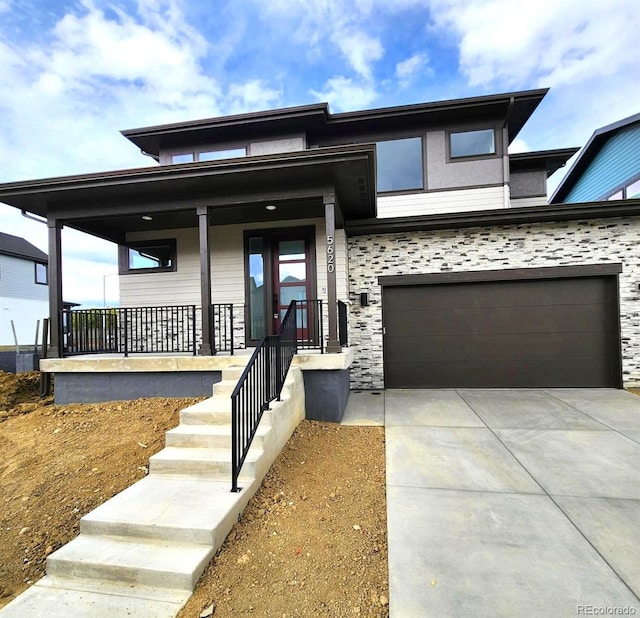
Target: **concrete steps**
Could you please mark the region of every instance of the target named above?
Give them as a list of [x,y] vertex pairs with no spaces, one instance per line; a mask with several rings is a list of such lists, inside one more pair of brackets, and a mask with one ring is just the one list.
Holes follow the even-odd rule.
[[[166,432],[166,447],[189,447],[212,448],[230,448],[231,440],[231,424],[218,424],[190,425],[184,424]],[[261,447],[264,437],[269,431],[269,427],[265,424],[261,424],[254,438],[253,444]]]
[[[222,480],[230,480],[231,470],[231,448],[172,447],[167,447],[149,459],[149,471],[151,475],[157,474],[180,475],[203,477]],[[244,463],[243,476],[253,476],[255,465],[262,453],[262,449],[253,445]]]
[[189,544],[163,540],[139,539],[81,534],[75,539],[51,555],[47,560],[47,573],[54,576],[70,578],[95,579],[102,581],[137,584],[152,587],[176,590],[192,590],[201,574],[213,555],[215,550],[209,545]]
[[149,475],[82,518],[79,536],[47,558],[47,576],[0,611],[1,618],[47,615],[54,616],[82,615],[109,618],[134,615],[169,618],[175,616],[190,594],[207,564],[226,537],[294,428],[304,416],[304,394],[301,371],[297,368],[290,371],[282,402],[272,404],[274,410],[265,412],[241,473],[241,492],[231,493],[231,404],[229,395],[244,367],[223,370],[223,381],[214,386],[214,396],[181,411],[179,426],[167,432],[166,448],[149,458]]

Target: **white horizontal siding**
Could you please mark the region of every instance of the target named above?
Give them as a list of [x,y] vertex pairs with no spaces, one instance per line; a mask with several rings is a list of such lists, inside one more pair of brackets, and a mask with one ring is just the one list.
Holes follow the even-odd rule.
[[417,216],[428,214],[434,214],[505,208],[505,192],[503,186],[497,186],[472,189],[466,189],[437,192],[424,192],[378,197],[378,218]]
[[511,206],[514,208],[520,207],[541,206],[547,205],[547,198],[544,196],[537,196],[539,197],[516,198],[511,198]]
[[42,328],[42,320],[48,317],[49,313],[48,301],[30,300],[4,297],[0,299],[0,345],[15,345],[11,323],[12,319],[16,330],[18,344],[22,346],[27,345],[31,346],[35,343],[37,323],[40,320],[39,339],[41,338]]
[[176,258],[177,268],[176,272],[146,273],[138,273],[119,276],[120,292],[120,305],[124,307],[137,306],[152,306],[194,304],[200,304],[200,290],[199,279],[200,273],[197,229],[179,229],[130,234],[127,240],[138,240],[176,238],[177,254]]
[[8,297],[16,299],[25,299],[37,301],[48,301],[48,285],[35,284],[35,263],[30,260],[4,255],[0,255],[0,297]]
[[[314,296],[327,300],[326,235],[324,218],[289,221],[274,221],[267,226],[264,222],[248,224],[217,226],[211,228],[212,302],[243,305],[245,301],[244,268],[244,231],[255,229],[278,229],[290,227],[315,227],[317,286]],[[120,277],[120,306],[200,304],[199,232],[195,229],[180,229],[131,234],[129,240],[177,238],[177,271],[166,273],[139,273]],[[336,230],[335,246],[336,250],[337,297],[342,300],[348,300],[348,274],[345,230]]]

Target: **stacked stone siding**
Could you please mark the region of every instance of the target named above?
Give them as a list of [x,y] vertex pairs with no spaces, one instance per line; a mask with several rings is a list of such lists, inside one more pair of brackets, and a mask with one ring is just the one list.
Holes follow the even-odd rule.
[[[351,370],[351,388],[383,388],[382,291],[377,278],[382,275],[421,274],[451,271],[466,271],[591,264],[612,262],[623,264],[620,279],[620,314],[624,386],[640,385],[640,296],[637,289],[640,279],[640,218],[615,218],[593,220],[541,223],[507,226],[386,234],[351,237],[348,242],[351,302],[349,324],[349,336],[356,355]],[[369,292],[369,307],[361,307],[359,301],[360,292]]]

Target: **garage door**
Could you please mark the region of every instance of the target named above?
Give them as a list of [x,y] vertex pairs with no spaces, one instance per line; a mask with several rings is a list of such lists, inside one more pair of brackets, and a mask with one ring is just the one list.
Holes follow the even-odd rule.
[[621,387],[619,352],[617,278],[608,276],[533,280],[500,281],[383,287],[384,355],[385,387],[390,388],[522,387]]

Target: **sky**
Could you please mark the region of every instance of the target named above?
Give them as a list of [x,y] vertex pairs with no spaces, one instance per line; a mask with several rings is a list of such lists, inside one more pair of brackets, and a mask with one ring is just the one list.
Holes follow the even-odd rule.
[[[511,147],[512,152],[583,146],[595,129],[640,111],[640,3],[636,0],[127,0],[0,0],[0,183],[150,165],[155,164],[118,133],[123,129],[327,101],[332,112],[400,105],[547,87],[552,89]],[[95,306],[117,304],[117,248],[113,245],[65,228],[62,234],[64,300]],[[46,252],[46,225],[23,218],[16,209],[0,204],[0,231],[25,237]],[[550,195],[566,169],[556,173],[549,183]]]

